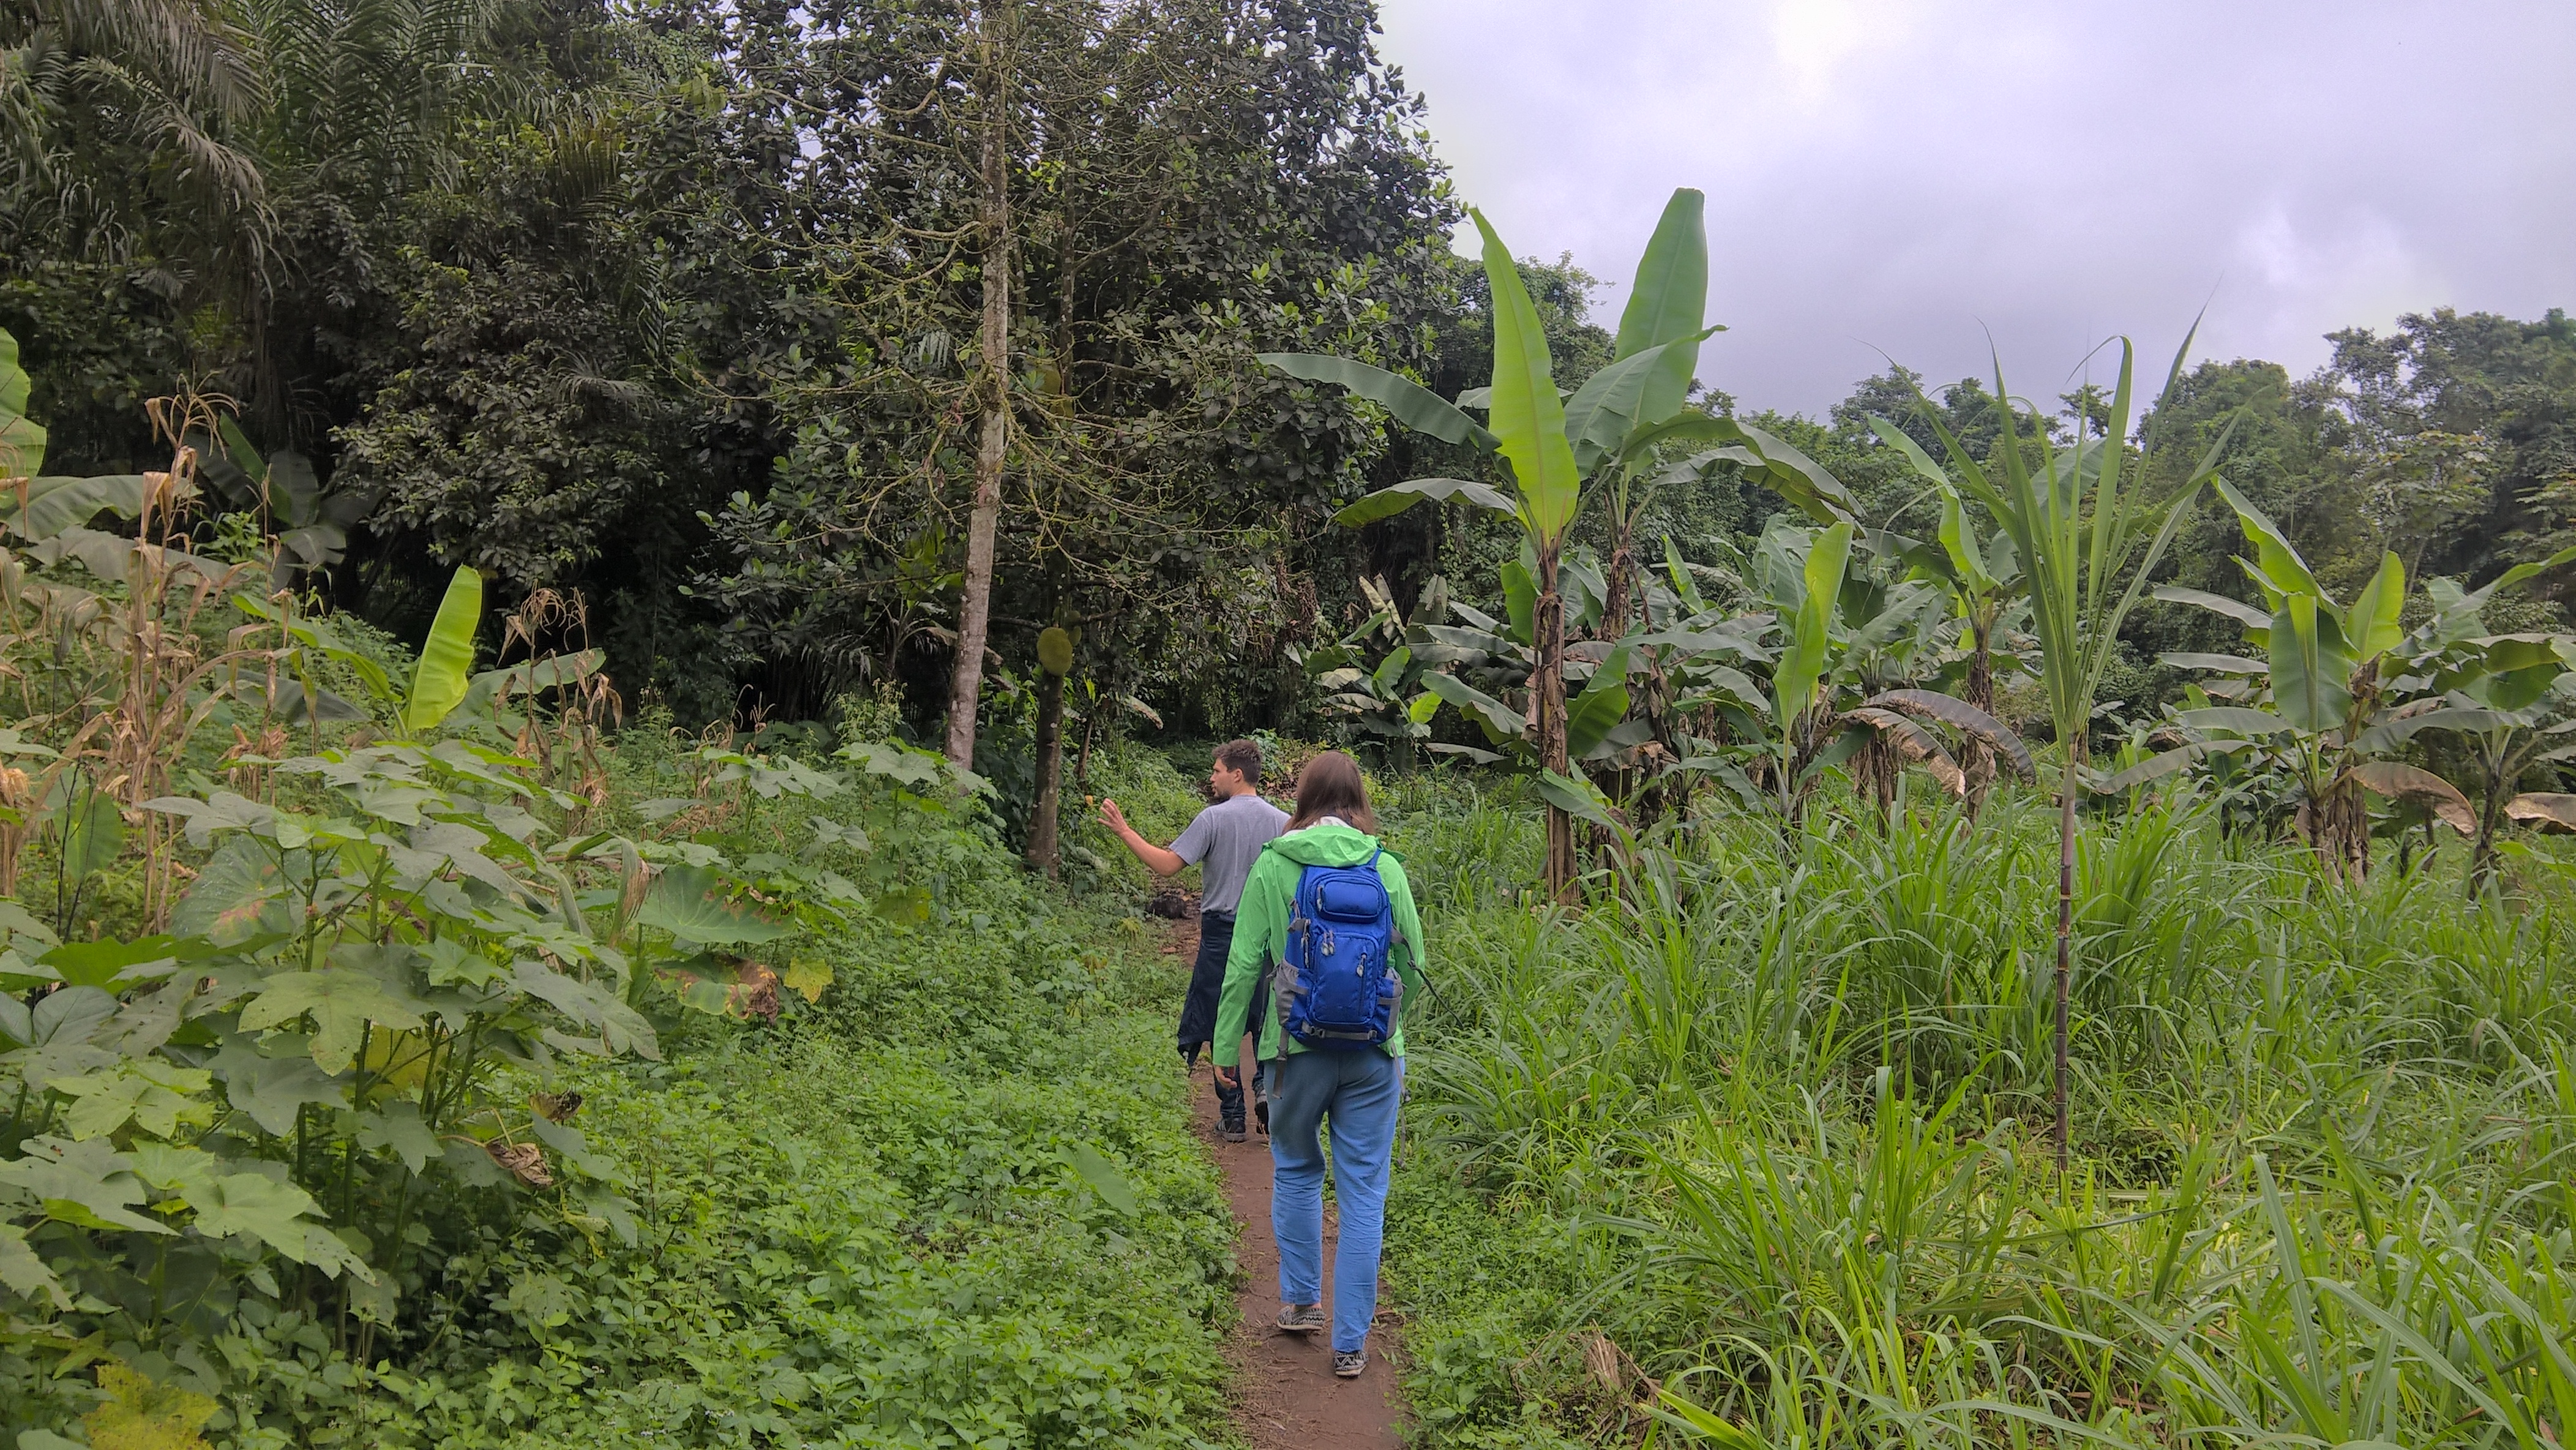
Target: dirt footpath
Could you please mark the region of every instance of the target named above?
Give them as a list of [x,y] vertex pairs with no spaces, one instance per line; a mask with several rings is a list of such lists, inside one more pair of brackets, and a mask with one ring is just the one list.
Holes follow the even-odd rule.
[[[1246,1443],[1258,1450],[1399,1450],[1401,1410],[1397,1337],[1383,1310],[1369,1340],[1370,1366],[1360,1378],[1346,1382],[1332,1376],[1330,1334],[1289,1335],[1273,1327],[1279,1308],[1276,1250],[1270,1220],[1271,1161],[1267,1141],[1255,1121],[1246,1143],[1223,1142],[1209,1064],[1203,1059],[1193,1073],[1195,1126],[1223,1171],[1228,1199],[1238,1226],[1237,1256],[1246,1277],[1238,1298],[1239,1316],[1226,1351],[1237,1369],[1236,1419]],[[1186,974],[1198,948],[1195,917],[1176,924],[1172,939],[1180,971]],[[1327,1199],[1324,1283],[1329,1308],[1336,1219]]]

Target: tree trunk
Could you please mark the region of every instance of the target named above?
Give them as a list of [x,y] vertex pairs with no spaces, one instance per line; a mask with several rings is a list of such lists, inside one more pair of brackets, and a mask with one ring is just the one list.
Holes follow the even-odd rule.
[[1036,728],[1037,779],[1026,853],[1029,863],[1053,880],[1061,873],[1058,838],[1060,785],[1062,772],[1061,741],[1065,677],[1041,670]]
[[972,769],[1009,426],[1009,281],[1011,245],[1007,165],[1007,75],[998,9],[1006,13],[1013,0],[987,0],[983,18],[983,98],[985,109],[981,164],[983,200],[981,356],[979,388],[984,412],[969,533],[945,749],[947,759],[959,769]]
[[[1965,779],[1968,814],[1972,820],[1978,815],[1994,781],[1996,767],[1992,748],[1974,734],[1964,732],[1961,765]],[[1974,618],[1969,621],[1974,640],[1966,685],[1966,703],[1991,716],[1993,712],[1993,681],[1990,642],[1992,623],[1980,626]]]
[[[2467,884],[2470,898],[2474,900],[2495,876],[2501,864],[2496,842],[2505,820],[2504,807],[2510,794],[2520,782],[2520,771],[2502,768],[2490,758],[2479,761],[2485,787],[2480,804],[2472,846],[2472,862]],[[2431,838],[2431,824],[2427,821],[2428,843]]]
[[1602,639],[1615,642],[1627,634],[1630,615],[1631,594],[1636,585],[1637,573],[1628,526],[1624,523],[1617,525],[1618,535],[1608,563],[1601,632]]
[[2368,811],[2358,783],[2347,778],[2338,780],[2323,793],[2302,804],[2299,822],[2327,875],[2340,884],[2359,886],[2366,878],[2370,843]]
[[2062,1175],[2069,1165],[2070,1115],[2069,1034],[2075,851],[2080,763],[2084,756],[2084,734],[2079,730],[2067,741],[2067,758],[2061,785],[2059,884],[2056,931],[2054,1051],[2054,1141],[2058,1169]]
[[[1533,612],[1533,633],[1537,656],[1533,687],[1537,755],[1543,767],[1561,777],[1570,776],[1563,674],[1564,644],[1563,600],[1557,586],[1557,553],[1552,547],[1539,551],[1538,595]],[[1545,890],[1551,902],[1573,904],[1577,871],[1576,843],[1573,819],[1551,803],[1546,814]]]

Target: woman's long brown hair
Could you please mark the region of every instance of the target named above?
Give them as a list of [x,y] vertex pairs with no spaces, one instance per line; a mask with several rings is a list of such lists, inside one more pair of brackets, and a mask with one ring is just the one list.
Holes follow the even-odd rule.
[[1327,817],[1338,817],[1363,833],[1376,834],[1377,822],[1369,802],[1363,775],[1353,758],[1341,752],[1324,752],[1310,759],[1299,773],[1295,793],[1296,811],[1285,830],[1296,831]]

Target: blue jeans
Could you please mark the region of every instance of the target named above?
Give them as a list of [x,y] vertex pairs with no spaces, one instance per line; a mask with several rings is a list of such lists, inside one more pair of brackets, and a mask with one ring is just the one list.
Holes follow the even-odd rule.
[[1327,1164],[1318,1132],[1329,1117],[1332,1173],[1340,1212],[1334,1275],[1332,1340],[1335,1351],[1361,1351],[1374,1315],[1391,1153],[1402,1089],[1403,1062],[1375,1049],[1353,1051],[1307,1051],[1271,1063],[1271,1147],[1274,1160],[1273,1227],[1280,1258],[1280,1288],[1283,1302],[1319,1304],[1322,1249],[1322,1188]]

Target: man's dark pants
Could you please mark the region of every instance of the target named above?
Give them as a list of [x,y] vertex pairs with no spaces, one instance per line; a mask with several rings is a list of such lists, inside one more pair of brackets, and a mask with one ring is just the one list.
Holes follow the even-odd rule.
[[[1235,924],[1233,913],[1211,911],[1200,914],[1200,943],[1178,1028],[1178,1047],[1185,1059],[1194,1062],[1199,1045],[1213,1042],[1216,1020]],[[1244,1091],[1240,1085],[1229,1087],[1221,1076],[1215,1081],[1222,1121],[1230,1125],[1241,1124],[1244,1112]],[[1247,1020],[1247,1028],[1258,1037],[1268,994],[1266,977],[1256,988]]]

